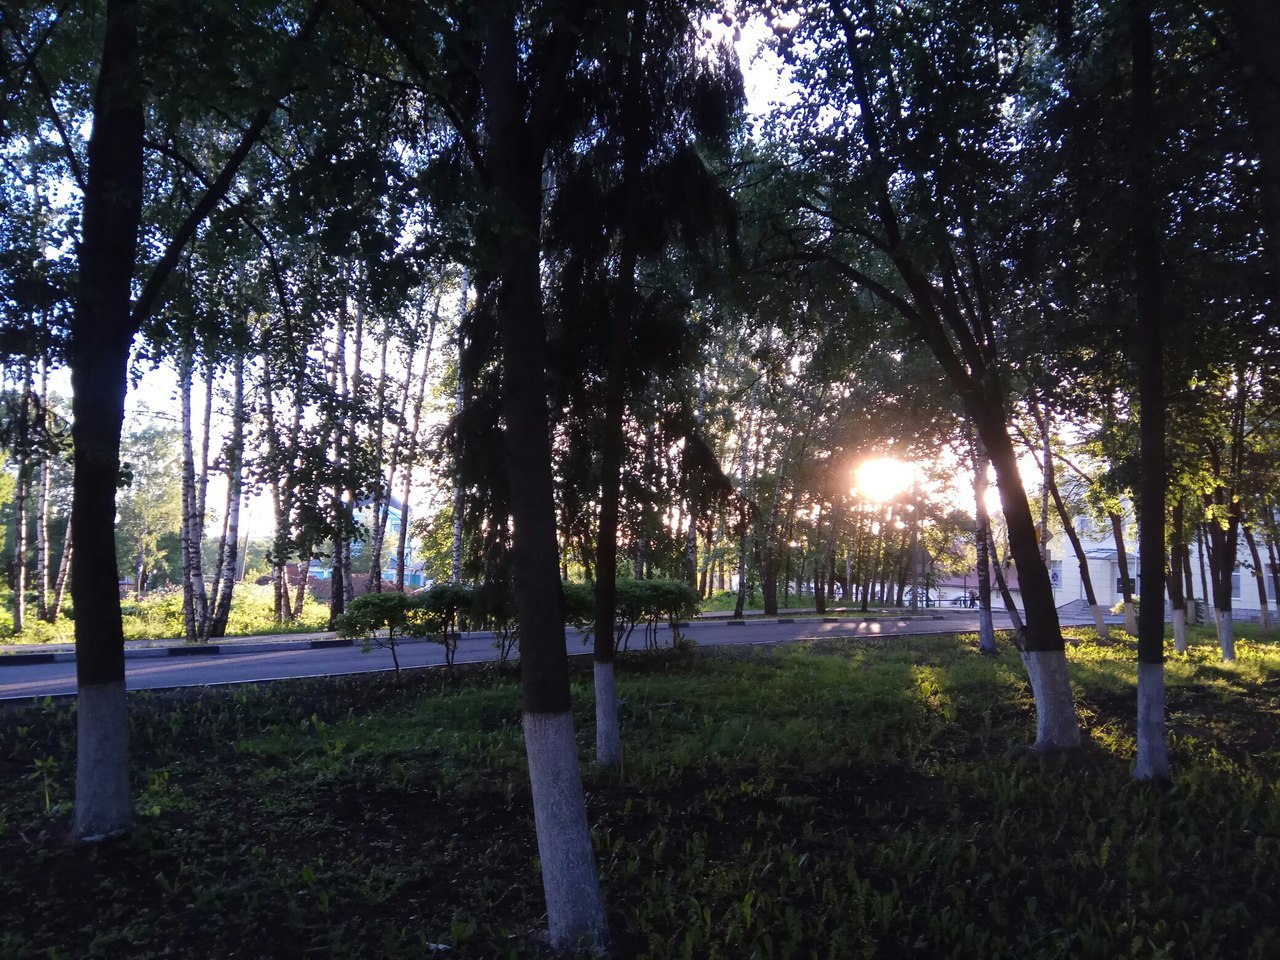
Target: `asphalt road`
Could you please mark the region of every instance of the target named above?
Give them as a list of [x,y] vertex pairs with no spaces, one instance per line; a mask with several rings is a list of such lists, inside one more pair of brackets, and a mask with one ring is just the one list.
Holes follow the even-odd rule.
[[[221,644],[219,654],[186,653],[192,648],[180,648],[184,655],[170,655],[168,649],[130,650],[126,660],[126,683],[130,690],[272,681],[277,679],[339,675],[390,670],[393,658],[388,650],[375,648],[365,655],[359,647],[312,647],[305,641],[268,642],[240,641]],[[977,617],[965,611],[947,611],[940,619],[882,618],[867,620],[844,619],[837,623],[797,617],[793,623],[754,619],[731,625],[722,621],[692,623],[682,631],[702,646],[785,643],[799,639],[857,636],[883,636],[977,630]],[[7,657],[0,669],[0,700],[73,694],[75,690],[75,661],[68,659],[44,663],[16,663]],[[401,641],[397,650],[402,668],[413,669],[443,665],[445,652],[438,643]],[[458,646],[457,663],[493,661],[497,656],[490,634],[464,634]],[[577,633],[567,637],[569,654],[590,652]],[[644,646],[640,630],[635,631],[630,643],[632,650]],[[668,645],[671,631],[664,627],[658,631],[659,644]],[[1007,617],[996,616],[996,629],[1007,626]]]

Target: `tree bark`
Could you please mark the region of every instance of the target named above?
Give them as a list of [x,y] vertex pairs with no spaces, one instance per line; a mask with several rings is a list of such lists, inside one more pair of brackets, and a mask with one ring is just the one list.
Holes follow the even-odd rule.
[[[575,748],[561,593],[546,381],[546,333],[542,307],[540,248],[543,159],[547,144],[545,132],[534,124],[542,111],[526,109],[513,15],[493,11],[487,17],[483,74],[491,198],[507,227],[495,241],[500,289],[496,308],[501,344],[505,460],[510,483],[513,526],[515,587],[519,620],[524,730],[551,944],[554,950],[601,949],[607,933]],[[552,78],[543,77],[538,97],[555,96]],[[565,42],[559,28],[554,39]]]
[[1042,422],[1038,420],[1044,440],[1043,450],[1045,483],[1077,562],[1086,601],[1089,606],[1099,638],[1103,640],[1109,639],[1109,628],[1105,621],[1103,611],[1098,603],[1088,563],[1088,559],[1056,481],[1055,471],[1052,465],[1052,452],[1049,445],[1047,419]]
[[1269,631],[1271,624],[1268,607],[1268,598],[1265,571],[1257,545],[1250,526],[1242,524],[1242,532],[1250,552],[1259,599],[1260,609],[1260,626],[1263,631]]
[[71,355],[74,461],[72,520],[77,538],[71,565],[72,590],[76,600],[77,758],[73,834],[78,840],[93,840],[126,831],[134,820],[129,790],[123,641],[114,532],[120,444],[129,350],[136,326],[129,309],[143,194],[143,85],[139,61],[137,9],[133,0],[107,0],[102,58],[95,98],[79,249],[80,285],[72,318]]
[[397,542],[396,565],[396,591],[403,593],[405,589],[405,570],[410,514],[410,504],[414,468],[418,453],[417,447],[421,416],[429,374],[429,368],[438,316],[439,298],[437,299],[428,329],[428,335],[417,393],[414,400],[412,424],[407,443],[404,470],[401,507],[401,523]]
[[1165,448],[1166,404],[1163,368],[1163,282],[1159,248],[1161,234],[1151,172],[1156,164],[1153,48],[1149,0],[1137,0],[1132,13],[1133,102],[1132,175],[1140,414],[1139,537],[1143,601],[1139,612],[1138,651],[1137,757],[1133,773],[1134,779],[1167,781],[1170,777],[1166,724],[1164,649],[1164,592],[1167,465]]
[[42,357],[40,371],[39,412],[38,436],[40,443],[40,459],[35,530],[36,546],[36,605],[37,617],[41,620],[51,622],[49,614],[49,553],[48,520],[50,484],[51,480],[50,458],[53,454],[49,435],[50,425],[48,411],[49,398],[48,385],[48,359]]
[[56,622],[61,613],[70,571],[73,544],[72,533],[72,524],[69,517],[64,533],[63,545],[59,563],[59,569],[54,585],[52,602],[49,611],[48,621],[52,623]]
[[[193,445],[191,395],[194,370],[194,348],[188,344],[184,349],[179,366],[179,388],[181,396],[183,516],[181,535],[183,559],[185,641],[192,643],[207,640],[208,601],[203,569],[202,547],[203,541],[203,478],[197,476]],[[207,460],[207,423],[202,458]]]
[[1180,499],[1173,503],[1169,574],[1167,580],[1167,591],[1169,596],[1175,644],[1175,648],[1178,653],[1185,653],[1188,647],[1187,626],[1187,606],[1183,588],[1183,575],[1182,552],[1185,548],[1184,506]]
[[1116,548],[1121,585],[1126,632],[1133,636],[1137,636],[1137,617],[1134,609],[1132,585],[1123,529],[1123,518],[1119,513],[1111,512],[1109,516]]
[[243,488],[244,394],[244,356],[238,353],[234,362],[232,424],[231,435],[229,440],[227,469],[228,485],[223,538],[220,546],[214,611],[210,621],[209,636],[217,638],[225,636],[232,602],[239,555],[239,522]]
[[992,565],[988,545],[990,541],[990,523],[986,503],[988,486],[987,463],[979,440],[975,438],[973,444],[975,519],[976,572],[978,583],[979,607],[979,649],[982,654],[994,655],[998,653],[992,620],[991,597],[991,573]]
[[12,585],[13,595],[12,617],[14,634],[20,635],[24,632],[26,615],[27,565],[27,504],[30,486],[31,458],[31,428],[32,374],[30,360],[24,360],[22,382],[19,399],[15,449],[16,473],[13,498],[15,518],[15,531]]

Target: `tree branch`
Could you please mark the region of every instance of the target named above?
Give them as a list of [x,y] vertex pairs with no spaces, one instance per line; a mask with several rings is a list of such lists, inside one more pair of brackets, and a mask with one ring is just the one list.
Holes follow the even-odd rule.
[[[239,168],[261,136],[278,106],[278,97],[273,97],[254,117],[222,169],[173,236],[146,282],[135,304],[131,319],[135,329],[143,323],[151,312],[168,277],[177,264],[184,248],[194,236],[199,226],[225,196]],[[282,59],[281,78],[287,83],[289,72],[287,68],[309,40],[328,5],[329,0],[317,0],[308,17],[291,41],[291,48]]]

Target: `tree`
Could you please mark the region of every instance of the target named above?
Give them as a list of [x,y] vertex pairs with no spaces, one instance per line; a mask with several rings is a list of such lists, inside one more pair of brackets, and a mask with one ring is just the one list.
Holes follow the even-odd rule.
[[801,257],[824,263],[892,308],[931,352],[967,413],[993,464],[1027,615],[1023,655],[1037,703],[1037,748],[1047,751],[1077,747],[1079,733],[1053,594],[1009,433],[1007,349],[1021,291],[1010,241],[1019,235],[1021,197],[1007,188],[1031,147],[1012,129],[1018,118],[1005,109],[1009,93],[1027,82],[1029,65],[1021,56],[993,56],[993,50],[1018,50],[1032,27],[1020,10],[949,6],[944,12],[927,3],[883,13],[875,4],[832,4],[802,22],[781,48],[799,68],[810,95],[791,120],[792,130],[816,130],[802,156],[813,172],[813,183],[797,200],[796,237]]

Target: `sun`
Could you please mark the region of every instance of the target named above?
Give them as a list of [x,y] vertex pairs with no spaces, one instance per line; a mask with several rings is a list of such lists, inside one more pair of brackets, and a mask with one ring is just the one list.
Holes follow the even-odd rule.
[[885,502],[893,499],[908,489],[912,481],[914,465],[892,458],[883,457],[865,461],[855,469],[855,478],[856,492],[874,502]]

